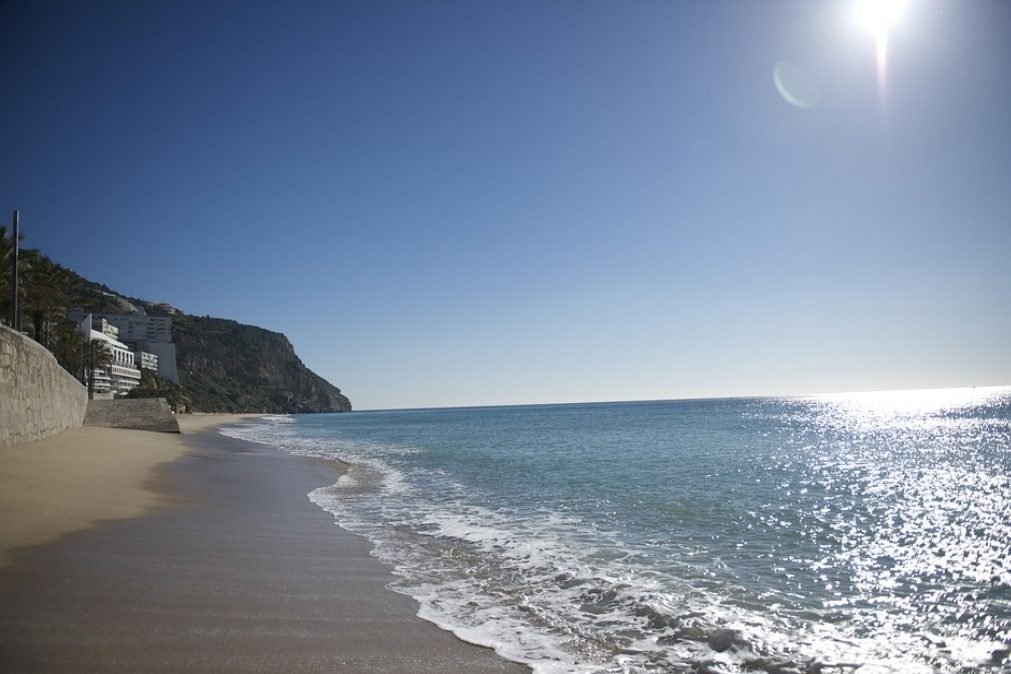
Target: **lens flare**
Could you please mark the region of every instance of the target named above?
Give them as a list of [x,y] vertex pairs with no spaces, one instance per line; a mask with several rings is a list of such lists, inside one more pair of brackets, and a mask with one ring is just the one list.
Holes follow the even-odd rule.
[[779,93],[787,102],[796,107],[802,109],[810,108],[816,105],[820,99],[818,88],[813,78],[803,68],[789,61],[780,61],[775,64],[773,75],[774,83]]

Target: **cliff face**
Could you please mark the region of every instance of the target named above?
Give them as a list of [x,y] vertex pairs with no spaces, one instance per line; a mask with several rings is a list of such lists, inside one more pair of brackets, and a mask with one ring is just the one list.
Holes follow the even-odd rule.
[[[74,326],[63,313],[71,308],[93,313],[130,314],[143,310],[148,316],[170,316],[172,320],[172,340],[175,344],[180,386],[145,371],[142,376],[145,383],[132,391],[136,397],[164,397],[176,405],[200,412],[305,413],[351,411],[350,401],[340,390],[307,368],[296,355],[291,344],[283,334],[225,319],[191,316],[169,305],[118,294],[106,286],[89,280],[70,270],[55,265],[39,252],[25,249],[25,254],[31,253],[40,273],[46,270],[49,276],[39,276],[35,283],[36,295],[47,302],[36,301],[42,330],[52,329],[58,338],[66,327],[71,335],[77,335]],[[77,366],[81,356],[73,355],[71,361]]]
[[286,413],[351,411],[350,401],[334,386],[308,369],[296,355],[291,344],[283,334],[225,319],[176,314],[173,318],[173,339],[177,347],[177,358],[181,384],[194,410],[212,412],[253,412]]
[[[141,299],[121,295],[102,285],[72,273],[75,294],[80,298],[78,305],[86,311],[125,314],[142,308],[150,315],[170,316],[172,320],[172,340],[176,344],[180,386],[161,381],[191,411],[206,412],[300,413],[351,411],[351,402],[339,389],[307,368],[297,356],[291,344],[283,334],[226,319],[192,316],[166,304],[158,304]],[[166,392],[155,391],[164,397]]]

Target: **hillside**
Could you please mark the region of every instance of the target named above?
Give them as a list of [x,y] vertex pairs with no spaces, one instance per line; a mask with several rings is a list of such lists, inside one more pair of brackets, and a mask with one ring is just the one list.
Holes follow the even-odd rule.
[[257,412],[286,413],[351,411],[350,401],[334,386],[307,368],[298,357],[288,339],[283,334],[225,319],[178,314],[173,317],[173,339],[176,344],[181,385],[193,408],[200,411]]
[[107,287],[75,275],[78,295],[82,297],[85,311],[128,314],[141,307],[149,315],[170,315],[173,321],[172,334],[177,350],[181,399],[186,401],[191,411],[210,412],[301,413],[306,412],[342,412],[351,410],[351,402],[339,389],[306,367],[296,354],[286,335],[227,319],[189,315],[173,307],[117,294]]

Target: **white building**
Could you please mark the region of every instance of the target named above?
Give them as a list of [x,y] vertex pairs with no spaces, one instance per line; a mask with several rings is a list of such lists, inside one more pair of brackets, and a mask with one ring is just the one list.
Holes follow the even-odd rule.
[[100,332],[114,340],[119,340],[119,331],[117,327],[104,319],[99,319]]
[[145,369],[151,371],[157,372],[158,368],[158,355],[139,350],[135,352],[135,362],[140,369]]
[[157,361],[157,372],[158,376],[178,384],[180,383],[177,365],[176,345],[174,343],[156,342],[144,342],[140,344],[144,351],[150,353],[156,357]]
[[[92,314],[94,321],[101,321],[103,326],[107,323],[118,330],[117,340],[127,343],[137,351],[141,351],[157,356],[157,375],[178,384],[180,383],[177,365],[176,347],[171,337],[172,319],[167,316],[147,316],[143,309],[138,309],[136,313],[127,315],[99,313]],[[79,308],[68,311],[68,317],[77,322],[84,320],[88,314]]]
[[130,315],[113,315],[101,314],[102,318],[111,322],[119,329],[119,339],[125,342],[145,342],[168,343],[172,342],[171,333],[171,317],[149,316],[139,313]]
[[135,358],[133,352],[124,344],[103,333],[92,329],[91,334],[91,340],[101,342],[103,347],[111,356],[110,364],[100,368],[96,367],[93,374],[94,388],[94,393],[105,393],[111,391],[120,395],[124,395],[140,383],[141,375],[140,370],[135,367]]

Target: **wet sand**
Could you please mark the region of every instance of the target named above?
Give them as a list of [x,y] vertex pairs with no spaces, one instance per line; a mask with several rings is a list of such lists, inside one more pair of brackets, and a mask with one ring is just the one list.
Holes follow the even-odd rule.
[[[203,671],[480,672],[524,672],[528,669],[500,658],[490,650],[468,645],[416,616],[416,603],[385,588],[392,579],[390,571],[371,556],[368,542],[335,526],[332,517],[307,500],[307,492],[338,479],[340,465],[296,457],[274,449],[221,436],[208,428],[222,419],[183,416],[185,436],[97,428],[123,448],[145,448],[155,453],[146,470],[121,468],[122,455],[89,474],[87,490],[65,500],[83,499],[74,529],[46,532],[48,544],[19,547],[7,534],[21,529],[5,521],[17,513],[0,503],[0,543],[10,551],[10,562],[0,570],[0,672],[72,671],[171,672]],[[69,440],[82,452],[80,429],[50,439],[58,447]],[[0,466],[0,487],[6,487],[13,475]],[[124,484],[107,492],[111,475]],[[31,504],[45,502],[41,494],[33,494]],[[50,471],[63,470],[54,456]],[[65,475],[55,482],[75,483]],[[47,481],[37,476],[36,488]]]

